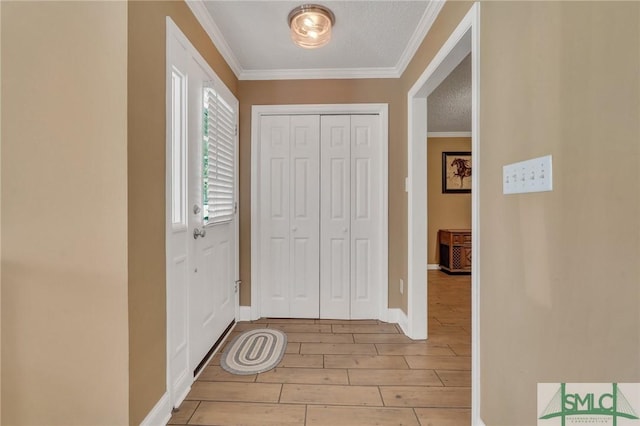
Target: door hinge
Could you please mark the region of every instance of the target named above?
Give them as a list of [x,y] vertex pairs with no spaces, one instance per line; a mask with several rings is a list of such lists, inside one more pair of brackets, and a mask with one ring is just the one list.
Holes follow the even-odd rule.
[[238,208],[238,203],[236,202],[234,202],[234,214],[237,214]]
[[235,125],[235,131],[234,129],[235,135],[236,137],[238,134],[238,127],[239,126]]
[[234,284],[234,293],[238,293],[240,285],[241,285],[242,281],[240,280],[236,280]]

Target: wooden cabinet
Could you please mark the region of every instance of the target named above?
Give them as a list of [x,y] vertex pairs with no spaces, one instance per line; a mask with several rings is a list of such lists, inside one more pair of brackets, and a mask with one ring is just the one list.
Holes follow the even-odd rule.
[[441,270],[448,273],[471,273],[471,260],[472,245],[471,230],[465,229],[461,230],[447,229],[443,229],[438,232],[439,250],[439,262]]

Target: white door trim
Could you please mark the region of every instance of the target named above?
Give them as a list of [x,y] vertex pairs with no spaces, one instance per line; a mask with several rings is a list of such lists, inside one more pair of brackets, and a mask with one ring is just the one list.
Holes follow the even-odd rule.
[[480,19],[480,3],[475,3],[408,93],[408,179],[409,183],[408,228],[408,316],[407,334],[414,339],[427,339],[427,288],[427,257],[426,253],[427,223],[426,158],[427,122],[427,97],[450,73],[468,53],[472,52],[472,167],[474,171],[472,197],[472,338],[472,425],[485,425],[480,417],[480,369],[479,332],[480,250],[479,205],[480,201],[479,186],[480,155],[479,146],[479,103],[480,89],[479,85],[480,45],[479,31]]
[[[166,394],[168,398],[166,406],[159,403],[160,410],[168,408],[170,412],[159,414],[162,416],[170,413],[172,408],[180,403],[186,396],[191,388],[192,380],[189,373],[188,362],[189,346],[187,322],[184,322],[183,332],[185,357],[183,363],[172,362],[173,356],[172,351],[174,345],[171,326],[182,319],[186,321],[188,317],[188,287],[185,291],[184,298],[184,312],[176,314],[172,311],[170,294],[174,285],[172,281],[173,270],[170,266],[174,241],[170,238],[174,231],[182,231],[187,232],[187,169],[188,143],[186,115],[187,107],[187,65],[186,56],[182,50],[186,51],[188,42],[182,33],[173,21],[167,16],[166,21],[166,90],[165,94],[166,124],[166,138],[165,153],[166,157],[165,174],[165,231],[166,309],[167,318],[166,323],[166,376],[167,384]],[[184,138],[184,147],[181,153],[182,181],[181,196],[183,223],[177,227],[172,224],[172,146],[171,121],[172,113],[171,80],[172,70],[176,62],[181,60],[185,62],[184,76],[180,122],[183,128],[181,138]],[[180,379],[175,381],[172,377],[173,369],[181,369]],[[188,258],[185,247],[184,262]],[[175,45],[174,40],[179,44],[179,48]]]
[[260,127],[260,118],[264,115],[325,114],[378,114],[380,118],[380,126],[382,150],[380,169],[382,174],[382,204],[381,209],[382,217],[381,260],[379,267],[379,273],[382,278],[380,287],[379,320],[387,321],[388,305],[388,104],[311,104],[307,105],[252,105],[251,128],[251,270],[251,321],[261,317],[260,300],[260,281],[258,260],[260,256],[259,238],[260,230],[258,201],[259,197],[259,172],[260,147],[259,143]]

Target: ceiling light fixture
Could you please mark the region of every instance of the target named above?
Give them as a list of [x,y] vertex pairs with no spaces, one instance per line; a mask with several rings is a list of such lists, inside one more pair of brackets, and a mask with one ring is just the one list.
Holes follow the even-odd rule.
[[291,37],[294,43],[301,47],[311,49],[321,47],[325,45],[330,41],[332,27],[335,23],[335,16],[329,9],[323,6],[315,4],[306,4],[293,9],[288,16],[288,21],[291,31]]

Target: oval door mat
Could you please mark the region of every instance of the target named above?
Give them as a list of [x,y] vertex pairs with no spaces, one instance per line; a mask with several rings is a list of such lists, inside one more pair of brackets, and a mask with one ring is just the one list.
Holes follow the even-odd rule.
[[279,330],[273,329],[257,329],[247,331],[237,336],[225,351],[221,359],[221,367],[228,372],[239,375],[249,375],[264,372],[276,367],[282,358],[286,350],[287,338],[285,333]]

